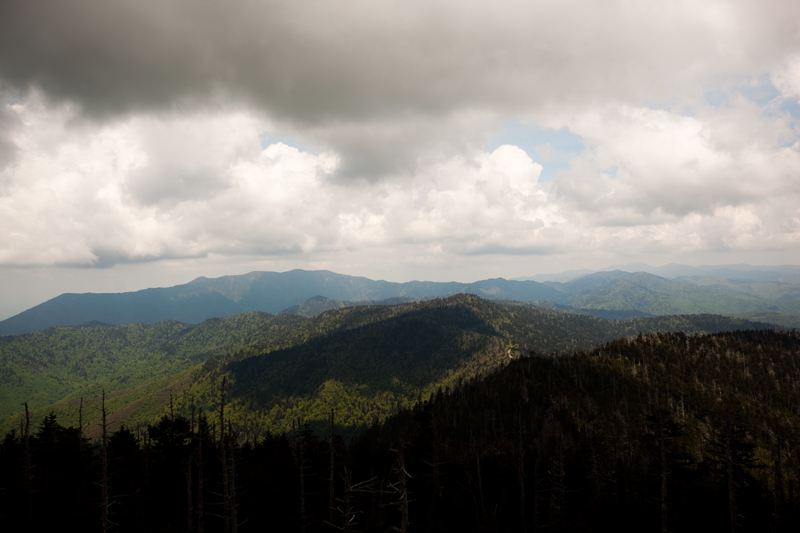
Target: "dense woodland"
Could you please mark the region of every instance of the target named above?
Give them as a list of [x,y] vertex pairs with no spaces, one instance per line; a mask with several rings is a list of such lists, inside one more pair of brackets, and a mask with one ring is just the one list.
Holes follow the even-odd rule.
[[286,434],[243,435],[230,424],[227,393],[220,383],[217,409],[169,413],[143,430],[119,429],[90,442],[78,429],[62,426],[54,415],[38,421],[23,419],[19,428],[7,434],[0,446],[0,511],[2,524],[30,531],[60,530],[65,522],[82,531],[366,531],[602,531],[797,531],[800,518],[800,333],[767,330],[688,336],[682,333],[640,335],[612,341],[589,351],[560,356],[529,353],[489,374],[445,389],[345,443],[337,429],[336,411],[327,431],[313,431],[299,419]]
[[170,411],[189,417],[192,403],[208,412],[217,410],[222,378],[229,380],[230,421],[239,437],[255,438],[267,431],[286,433],[300,417],[316,431],[323,431],[331,409],[337,410],[337,426],[345,439],[436,392],[493,371],[526,351],[566,354],[617,338],[644,333],[678,331],[697,333],[773,327],[717,315],[666,316],[623,320],[606,320],[586,315],[549,311],[518,302],[493,302],[468,294],[449,298],[387,306],[361,306],[330,310],[312,318],[254,313],[210,320],[196,326],[174,322],[69,328],[61,327],[30,334],[0,337],[0,434],[17,427],[25,402],[36,421],[53,412],[62,424],[77,426],[80,411],[87,436],[99,438],[101,392],[107,392],[105,406],[111,431],[123,423],[137,432]]

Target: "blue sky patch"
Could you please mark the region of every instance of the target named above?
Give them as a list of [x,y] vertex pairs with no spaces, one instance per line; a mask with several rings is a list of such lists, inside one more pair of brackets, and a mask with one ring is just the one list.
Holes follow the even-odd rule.
[[486,144],[485,149],[490,152],[503,145],[515,145],[528,153],[532,160],[542,165],[543,169],[539,181],[546,182],[554,180],[560,170],[569,168],[569,160],[578,155],[586,148],[581,136],[574,134],[567,127],[556,130],[549,128],[542,128],[535,124],[527,125],[518,120],[504,122],[499,133]]
[[792,117],[796,119],[800,119],[800,102],[794,100],[788,99],[784,99],[780,106],[781,111],[785,112],[792,116]]
[[606,175],[611,179],[616,179],[618,170],[619,170],[619,167],[615,165],[616,166],[610,167],[611,168],[601,170],[601,173]]
[[768,76],[764,75],[757,79],[755,83],[743,82],[735,85],[728,89],[717,88],[706,91],[703,96],[708,104],[716,108],[729,105],[731,97],[739,94],[762,107],[766,116],[773,116],[776,111],[787,113],[795,118],[800,118],[800,106],[796,100],[783,98],[780,92],[772,83]]
[[316,156],[324,151],[313,145],[304,142],[292,135],[283,135],[279,132],[273,131],[266,131],[259,134],[259,139],[262,150],[271,145],[279,142],[295,148],[302,152],[307,152]]

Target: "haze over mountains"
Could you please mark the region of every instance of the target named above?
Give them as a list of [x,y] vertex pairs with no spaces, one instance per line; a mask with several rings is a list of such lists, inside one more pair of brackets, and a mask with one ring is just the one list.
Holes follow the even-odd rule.
[[800,283],[800,266],[794,265],[785,265],[775,266],[739,264],[723,265],[705,265],[695,266],[672,263],[657,267],[639,262],[622,265],[614,265],[597,270],[570,270],[558,273],[544,274],[538,274],[533,276],[513,278],[517,280],[529,280],[541,282],[551,281],[564,282],[597,272],[604,272],[617,270],[630,273],[643,272],[671,279],[682,277],[693,277],[697,276],[721,278],[734,280],[773,281],[795,283]]
[[634,264],[620,268],[644,268],[665,274],[661,276],[646,272],[602,271],[581,275],[576,270],[548,277],[564,281],[548,281],[537,275],[542,282],[533,279],[509,280],[498,278],[469,283],[416,281],[396,283],[321,271],[258,272],[210,279],[201,277],[182,285],[123,293],[63,294],[1,322],[0,333],[4,335],[32,332],[55,326],[74,326],[97,322],[114,325],[130,323],[156,323],[166,319],[195,324],[207,319],[257,311],[312,316],[325,310],[360,303],[395,303],[467,293],[490,299],[538,302],[542,307],[586,313],[606,318],[623,318],[671,314],[714,313],[755,319],[790,326],[797,326],[800,313],[800,266],[756,267],[745,265],[706,267],[671,265],[655,268]]

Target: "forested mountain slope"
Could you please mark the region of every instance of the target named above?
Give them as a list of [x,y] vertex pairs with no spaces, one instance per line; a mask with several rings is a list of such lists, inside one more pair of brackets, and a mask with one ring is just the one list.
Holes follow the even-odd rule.
[[745,331],[712,335],[656,334],[616,340],[591,350],[561,357],[532,356],[511,362],[501,370],[390,419],[384,426],[371,428],[351,449],[352,457],[372,456],[353,472],[353,483],[369,478],[371,471],[389,471],[393,454],[388,449],[405,450],[405,468],[416,477],[408,483],[417,505],[410,508],[421,531],[481,529],[487,531],[541,530],[574,531],[732,531],[732,519],[740,531],[795,531],[800,523],[800,332]]
[[[310,319],[284,315],[253,314],[209,321],[196,326],[173,323],[108,327],[60,328],[2,339],[5,414],[19,413],[27,400],[38,417],[52,410],[65,422],[77,424],[79,398],[84,397],[83,421],[94,423],[89,433],[97,431],[99,393],[111,393],[107,407],[112,423],[147,424],[171,407],[185,415],[192,404],[209,412],[218,407],[222,377],[228,381],[227,396],[233,411],[230,420],[242,435],[256,435],[267,430],[285,432],[297,418],[319,427],[333,407],[339,414],[339,425],[348,435],[443,387],[490,372],[531,349],[540,353],[565,353],[591,347],[611,339],[657,331],[707,332],[770,326],[712,315],[654,317],[613,322],[589,316],[545,311],[524,303],[488,301],[470,294],[391,306],[362,306],[330,310]],[[5,427],[18,423],[18,417],[11,417]]]
[[25,401],[31,409],[40,409],[56,402],[95,397],[105,390],[110,393],[147,387],[164,378],[169,378],[197,365],[213,355],[231,352],[252,344],[267,347],[281,347],[297,342],[291,335],[292,327],[304,320],[298,317],[286,315],[276,316],[263,313],[253,313],[220,319],[213,319],[196,326],[170,321],[151,325],[135,324],[120,326],[60,327],[23,335],[0,337],[0,417],[4,418],[21,410]]
[[[285,435],[244,435],[229,420],[233,404],[211,411],[169,412],[140,431],[113,430],[106,446],[81,439],[79,430],[66,427],[55,417],[38,418],[28,430],[7,435],[0,445],[0,514],[12,529],[55,530],[65,520],[80,530],[96,529],[104,505],[100,485],[109,481],[112,518],[118,531],[231,531],[234,523],[243,530],[324,531],[353,528],[366,533],[395,529],[422,532],[457,531],[678,531],[703,532],[796,531],[800,523],[800,333],[750,330],[712,335],[659,334],[630,336],[570,356],[525,355],[485,376],[445,390],[373,427],[348,444],[340,438],[339,411],[333,413],[334,425],[323,439],[299,422]],[[453,317],[441,318],[438,327],[457,323],[478,333],[483,326],[472,321],[469,310],[481,316],[480,304],[467,308],[451,301]],[[353,320],[340,331],[345,334],[359,329],[357,317]]]

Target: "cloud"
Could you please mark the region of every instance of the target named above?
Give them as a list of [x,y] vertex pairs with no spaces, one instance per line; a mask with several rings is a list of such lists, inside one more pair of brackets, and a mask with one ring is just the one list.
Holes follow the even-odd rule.
[[225,113],[181,115],[145,116],[129,121],[129,127],[133,129],[133,140],[143,155],[143,159],[127,179],[125,185],[126,193],[136,202],[143,205],[170,203],[209,199],[225,190],[228,186],[226,175],[229,167],[260,153],[258,137],[266,124],[242,112]]
[[[778,194],[797,193],[796,177],[800,164],[800,151],[797,146],[782,146],[785,138],[798,139],[791,122],[782,116],[768,116],[750,101],[738,96],[731,107],[703,110],[690,117],[665,110],[618,105],[608,105],[580,115],[555,119],[569,125],[571,130],[581,135],[592,148],[572,160],[570,169],[563,172],[557,186],[559,197],[583,210],[619,219],[619,210],[627,208],[630,224],[696,213],[711,214],[718,207],[764,201]],[[616,169],[613,177],[607,172],[610,168]]]
[[[798,97],[798,3],[688,2],[585,3],[580,1],[475,3],[433,1],[411,6],[392,2],[202,2],[182,0],[155,2],[79,0],[0,3],[0,265],[52,265],[106,266],[180,258],[284,257],[336,267],[341,261],[373,265],[487,265],[492,257],[604,257],[781,251],[788,256],[800,246],[800,139],[797,116],[783,108]],[[312,153],[283,142],[261,140],[292,138],[317,149]],[[758,98],[742,88],[762,84]]]
[[[6,106],[0,105],[0,172],[9,165],[13,163],[16,158],[17,150],[15,143],[9,137],[9,132],[17,127],[15,114]],[[4,183],[0,180],[0,193],[2,193]]]
[[[591,146],[556,181],[539,183],[543,167],[517,146],[503,145],[490,152],[475,149],[467,157],[455,155],[430,162],[402,179],[350,184],[335,177],[341,159],[334,151],[312,154],[278,142],[261,149],[258,138],[272,126],[251,111],[129,116],[97,128],[81,120],[73,105],[52,106],[34,95],[12,107],[15,116],[12,136],[19,152],[16,162],[1,173],[6,187],[0,199],[0,264],[110,266],[116,263],[215,256],[266,256],[341,257],[352,253],[378,261],[411,261],[409,254],[429,254],[440,258],[491,255],[540,255],[582,252],[650,253],[658,250],[685,253],[707,249],[752,250],[791,248],[800,244],[800,193],[793,174],[800,166],[798,149],[727,135],[718,143],[713,130],[717,121],[767,121],[744,103],[739,108],[718,110],[707,117],[683,117],[666,111],[626,106],[607,107],[564,120]],[[601,172],[612,164],[619,167],[615,178]]]
[[780,90],[782,95],[788,99],[793,99],[800,103],[800,53],[787,57],[784,62],[773,71],[772,76],[772,83]]
[[448,249],[470,251],[491,242],[499,228],[540,228],[548,210],[543,192],[536,182],[541,169],[519,148],[503,146],[491,154],[478,153],[470,160],[451,159],[440,163],[400,184],[388,182],[349,186],[332,177],[340,159],[330,151],[315,156],[278,142],[260,150],[257,133],[270,125],[249,114],[146,115],[133,117],[95,129],[76,121],[77,111],[68,105],[51,108],[41,99],[34,97],[13,107],[21,126],[14,132],[22,157],[2,175],[9,185],[0,199],[0,262],[4,264],[66,264],[102,266],[114,261],[137,261],[169,257],[201,257],[209,254],[246,255],[316,252],[445,242]]
[[[282,125],[341,155],[341,176],[372,179],[413,171],[421,154],[437,143],[451,155],[460,147],[463,154],[482,143],[483,123],[465,131],[457,118],[471,112],[493,115],[497,124],[506,117],[555,107],[582,109],[610,99],[637,106],[647,99],[659,101],[687,95],[699,85],[731,83],[779,65],[800,40],[794,23],[800,16],[797,2],[692,2],[585,3],[579,0],[534,2],[505,1],[491,5],[445,0],[407,4],[388,1],[345,1],[309,2],[232,0],[224,3],[189,0],[150,1],[54,0],[37,2],[4,2],[0,8],[0,74],[5,82],[22,91],[34,86],[55,102],[74,102],[85,115],[102,120],[122,114],[191,108],[226,101],[246,102]],[[446,141],[458,130],[469,142]]]

